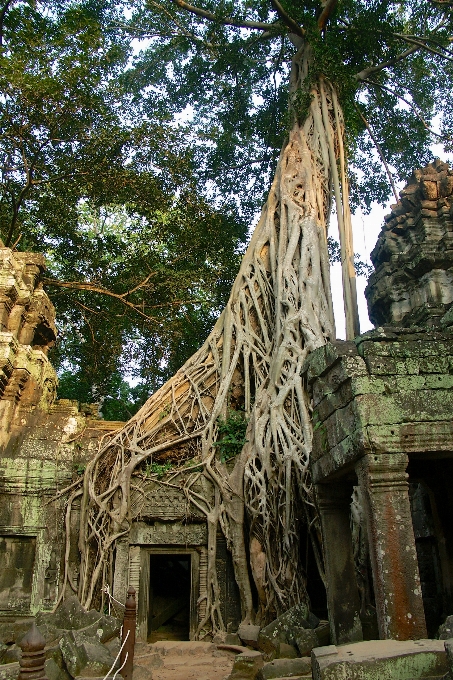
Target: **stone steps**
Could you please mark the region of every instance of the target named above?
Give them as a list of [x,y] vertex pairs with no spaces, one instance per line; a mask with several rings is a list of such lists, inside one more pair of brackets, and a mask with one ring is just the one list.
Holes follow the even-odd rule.
[[230,674],[237,652],[226,650],[219,650],[215,644],[204,642],[159,641],[151,644],[138,643],[134,657],[134,667],[133,680],[226,680]]

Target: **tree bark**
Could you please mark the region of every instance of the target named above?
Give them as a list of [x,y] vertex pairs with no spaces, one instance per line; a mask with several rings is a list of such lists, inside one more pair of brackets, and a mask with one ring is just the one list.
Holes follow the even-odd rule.
[[[241,593],[243,621],[255,620],[247,560],[249,542],[255,539],[262,548],[259,591],[262,595],[258,619],[262,624],[300,601],[308,601],[306,579],[301,561],[299,522],[315,520],[309,472],[312,430],[309,400],[301,376],[302,365],[310,352],[335,336],[327,245],[327,230],[333,192],[336,200],[342,248],[348,336],[358,331],[354,308],[354,283],[346,170],[343,140],[344,126],[335,88],[321,77],[308,88],[311,54],[308,44],[303,44],[294,57],[291,76],[292,126],[283,149],[269,195],[235,281],[228,304],[203,346],[100,451],[96,465],[87,466],[82,516],[89,526],[83,529],[85,566],[88,553],[97,555],[95,569],[107,558],[111,535],[125,522],[133,521],[127,489],[129,477],[147,461],[181,446],[187,446],[187,457],[194,457],[216,489],[214,505],[193,491],[193,482],[186,479],[185,490],[188,499],[206,514],[208,526],[208,580],[206,618],[200,626],[200,636],[209,622],[212,634],[222,627],[215,563],[216,527],[221,527],[233,556],[236,579]],[[236,407],[243,407],[249,419],[246,443],[231,472],[219,459],[215,449],[219,417]],[[297,111],[297,102],[306,101],[309,94],[306,112]],[[122,503],[114,509],[113,504],[117,491],[121,490]],[[84,568],[83,579],[92,578],[93,570]],[[81,593],[93,592],[93,586],[81,585]],[[246,514],[251,532],[244,532]]]

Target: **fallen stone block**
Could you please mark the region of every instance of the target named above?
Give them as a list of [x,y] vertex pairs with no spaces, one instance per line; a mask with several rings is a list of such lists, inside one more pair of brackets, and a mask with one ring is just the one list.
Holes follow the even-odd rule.
[[97,637],[87,639],[78,631],[70,631],[65,633],[60,641],[60,646],[63,658],[68,671],[72,677],[80,676],[87,677],[105,676],[109,672],[113,662],[112,656],[107,648],[101,643]]
[[280,646],[282,641],[278,632],[275,638],[273,634],[266,634],[261,631],[258,640],[258,649],[263,653],[263,657],[265,661],[270,661],[274,659],[279,657],[280,653]]
[[285,659],[276,659],[270,662],[264,664],[258,676],[258,680],[273,680],[279,678],[295,678],[310,674],[311,670],[311,659],[306,657],[307,658]]
[[139,664],[135,665],[134,663],[132,678],[134,680],[152,680],[152,672],[148,666],[143,666]]
[[334,645],[314,648],[311,652],[313,680],[418,680],[424,678],[441,678],[448,670],[448,663],[443,641],[433,640],[399,641],[389,640],[374,640],[335,647]]
[[49,658],[45,661],[44,668],[45,674],[48,680],[71,680],[71,677],[68,672],[64,669],[58,666],[53,658]]
[[229,645],[241,646],[242,642],[238,634],[236,633],[227,633],[225,637],[225,639],[224,644]]
[[67,630],[76,630],[83,631],[87,638],[97,636],[102,643],[104,643],[118,636],[121,628],[121,621],[113,617],[104,615],[94,610],[88,611],[81,605],[76,596],[72,596],[62,603],[54,613],[48,612],[39,612],[36,616],[36,623],[47,644],[59,638],[61,638]]
[[239,637],[245,645],[253,648],[258,649],[258,639],[260,631],[260,627],[255,625],[243,625],[241,624],[238,629],[237,633]]
[[[319,646],[319,640],[315,630],[302,628],[294,628],[292,631],[292,635],[291,639],[297,648],[299,652],[300,656],[305,656],[309,655],[312,649]],[[289,636],[288,637],[288,641],[290,641]]]
[[152,668],[158,668],[162,666],[164,662],[161,655],[157,652],[151,651],[151,648],[147,653],[143,653],[138,656],[134,656],[134,665],[145,667]]
[[[326,646],[330,644],[330,624],[325,621],[321,621],[320,623],[314,630],[318,640],[318,646]],[[376,637],[372,639],[377,639]]]
[[20,648],[15,644],[7,646],[2,656],[2,663],[7,664],[17,662],[20,660],[22,653]]
[[301,655],[298,652],[297,648],[293,645],[282,642],[280,645],[280,651],[279,658],[292,659],[297,658]]
[[264,663],[262,653],[255,650],[248,650],[236,656],[230,676],[228,676],[228,680],[255,680],[258,676],[258,674]]
[[62,630],[70,630],[84,628],[90,625],[96,621],[101,617],[100,613],[94,610],[88,611],[82,606],[76,596],[71,596],[61,603],[55,612],[39,612],[36,616],[36,623],[38,627],[42,624],[46,624]]
[[445,640],[453,638],[453,615],[449,615],[446,619],[444,623],[439,627],[437,637],[441,640]]
[[280,657],[280,642],[293,644],[295,638],[294,633],[295,629],[304,628],[309,629],[316,628],[320,622],[318,618],[308,610],[307,606],[301,603],[293,607],[283,614],[260,631],[258,639],[258,647],[264,654],[264,659],[267,661]]
[[18,676],[20,671],[20,667],[18,662],[8,664],[0,665],[0,680],[16,680]]

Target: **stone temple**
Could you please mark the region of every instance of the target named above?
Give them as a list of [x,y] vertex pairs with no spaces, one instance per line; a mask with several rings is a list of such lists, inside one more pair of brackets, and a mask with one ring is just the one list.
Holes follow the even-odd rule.
[[[303,369],[312,399],[314,435],[311,469],[322,530],[327,586],[316,580],[318,615],[329,620],[331,643],[338,645],[368,640],[415,640],[434,637],[440,624],[453,612],[453,220],[453,171],[444,163],[437,161],[414,173],[386,221],[372,255],[374,267],[366,292],[373,329],[351,341],[335,341],[313,352]],[[66,514],[67,496],[59,493],[74,482],[74,494],[80,493],[76,484],[103,437],[122,427],[122,423],[101,421],[94,406],[56,399],[57,378],[46,354],[55,341],[54,309],[40,282],[45,267],[43,256],[0,249],[0,623],[22,619],[53,609],[61,596],[65,550],[70,566],[66,587],[76,592],[78,577],[77,518]],[[206,587],[207,528],[204,516],[193,508],[188,513],[185,495],[177,489],[166,490],[150,481],[144,506],[128,534],[117,542],[112,595],[123,603],[128,584],[136,588],[138,601],[137,637],[143,640],[173,616],[180,615],[182,640],[192,638],[203,615],[199,603]],[[223,617],[229,632],[235,632],[240,622],[239,597],[225,540],[219,534],[217,566]],[[201,481],[199,494],[212,494],[212,489]],[[72,534],[69,549],[64,542],[65,529]]]

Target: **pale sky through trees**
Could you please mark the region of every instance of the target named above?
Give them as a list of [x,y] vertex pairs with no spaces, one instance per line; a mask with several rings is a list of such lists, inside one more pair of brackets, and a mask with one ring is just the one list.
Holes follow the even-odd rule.
[[[396,203],[393,195],[389,200],[386,208],[374,203],[371,213],[365,216],[359,209],[352,218],[354,245],[354,252],[359,253],[362,260],[371,264],[370,254],[374,247],[384,221],[384,216],[390,212],[390,205]],[[332,295],[335,317],[337,338],[345,339],[345,326],[341,277],[341,263],[336,263],[331,266]],[[361,333],[365,332],[373,327],[368,317],[367,305],[364,293],[367,281],[363,275],[357,278],[357,294]],[[453,163],[453,153],[446,154],[440,144],[431,145],[433,157],[437,157],[446,162]],[[329,235],[338,240],[338,236],[335,216],[333,213],[329,233]],[[397,188],[399,192],[403,188],[404,183],[398,183]]]

